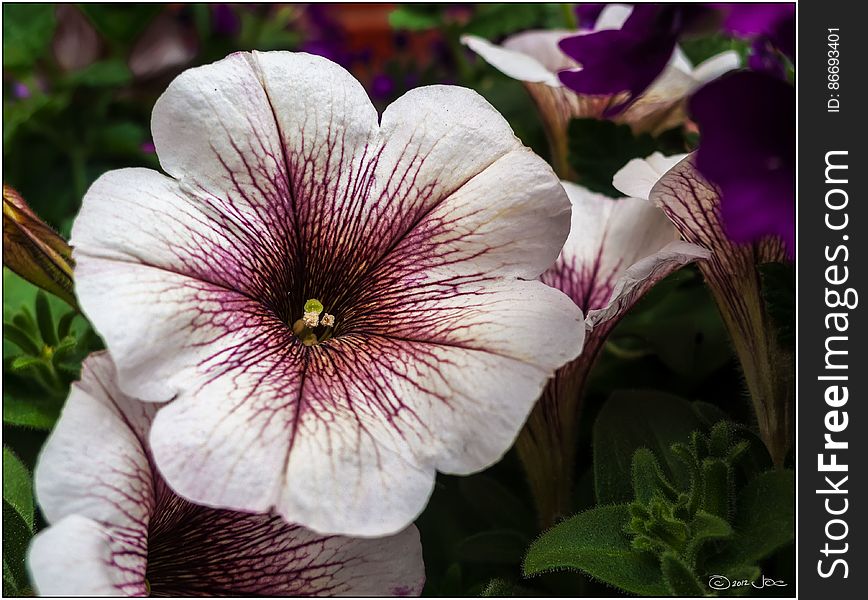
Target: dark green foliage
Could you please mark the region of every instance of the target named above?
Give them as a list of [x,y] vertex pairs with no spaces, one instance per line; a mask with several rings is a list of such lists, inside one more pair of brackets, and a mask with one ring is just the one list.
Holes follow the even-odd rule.
[[[628,479],[619,458],[629,451],[629,444],[611,444],[606,440],[616,434],[607,428],[612,415],[638,410],[641,393],[614,395],[600,414],[595,431],[595,468],[598,473],[614,473],[631,482],[631,503],[604,503],[551,528],[532,544],[525,559],[525,574],[534,575],[558,569],[575,569],[632,593],[646,595],[698,596],[710,591],[706,586],[707,576],[747,574],[755,578],[760,571],[756,565],[790,543],[794,534],[793,510],[794,484],[792,471],[766,471],[737,490],[736,475],[740,462],[749,455],[751,441],[740,438],[742,428],[724,420],[717,423],[709,430],[697,429],[677,439],[669,419],[690,422],[698,423],[690,403],[673,398],[645,398],[661,410],[663,416],[653,420],[648,412],[638,411],[637,419],[645,423],[645,432],[637,423],[624,438],[638,445],[645,441],[657,451],[641,446],[634,449]],[[623,490],[609,483],[602,488],[602,497],[621,497]],[[681,462],[683,471],[676,470],[670,460]],[[606,467],[596,469],[598,460]]]
[[635,136],[628,125],[588,118],[572,119],[569,126],[569,163],[576,174],[578,183],[593,191],[616,197],[621,195],[612,185],[612,177],[632,158],[643,158],[653,153],[657,148],[654,138],[647,134]]

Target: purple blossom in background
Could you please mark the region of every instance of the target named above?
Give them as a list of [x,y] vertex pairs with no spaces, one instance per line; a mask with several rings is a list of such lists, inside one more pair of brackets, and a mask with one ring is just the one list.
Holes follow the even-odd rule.
[[349,67],[351,63],[357,58],[347,47],[345,42],[346,36],[344,29],[333,17],[328,4],[309,4],[305,10],[305,16],[307,35],[305,40],[300,49],[305,52],[324,57],[345,67]]
[[371,84],[371,95],[376,99],[386,100],[391,97],[395,89],[394,83],[391,77],[384,73],[378,73],[373,78]]
[[231,4],[221,3],[211,4],[211,18],[213,31],[219,35],[232,36],[238,33],[241,25],[240,19],[235,10],[235,6]]
[[756,39],[752,42],[750,53],[748,57],[748,66],[751,70],[765,73],[774,77],[781,79],[786,79],[786,69],[775,48],[771,42],[766,38],[761,37]]
[[773,45],[792,60],[794,56],[795,40],[795,4],[749,3],[751,4],[732,4],[714,5],[726,14],[723,25],[723,29],[733,35],[740,37],[752,38],[761,37],[768,38]]
[[31,91],[27,85],[19,81],[15,81],[12,86],[12,94],[14,98],[19,99],[25,99],[31,97]]
[[701,130],[701,141],[697,155],[697,166],[702,175],[722,190],[721,215],[727,235],[735,242],[751,242],[768,235],[778,235],[783,239],[790,257],[794,257],[795,241],[795,91],[792,85],[763,73],[742,71],[721,77],[700,89],[690,100],[689,111]]
[[636,6],[620,30],[607,30],[566,38],[560,41],[559,45],[562,51],[582,66],[581,70],[559,72],[559,78],[565,86],[580,94],[599,95],[611,95],[627,92],[627,98],[610,106],[602,116],[609,118],[618,115],[646,90],[662,72],[671,58],[680,35],[709,12],[708,8],[698,5],[675,4],[671,5],[643,4]]

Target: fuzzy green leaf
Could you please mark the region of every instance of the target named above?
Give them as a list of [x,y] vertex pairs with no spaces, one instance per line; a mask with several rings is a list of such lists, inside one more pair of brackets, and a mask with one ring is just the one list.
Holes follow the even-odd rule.
[[676,554],[672,552],[666,552],[661,558],[661,570],[666,584],[672,596],[681,597],[692,597],[705,595],[706,590],[702,586],[693,572],[685,562]]
[[524,560],[523,569],[525,576],[532,576],[551,571],[572,569],[582,571],[595,578],[635,594],[655,596],[665,595],[668,589],[662,580],[658,564],[652,554],[634,551],[625,532],[630,517],[627,505],[611,505],[594,508],[579,514],[557,525],[540,536],[530,547]]
[[735,533],[711,564],[716,573],[725,573],[727,569],[757,563],[793,541],[795,532],[794,501],[795,484],[792,470],[775,470],[759,475],[744,487],[738,495],[736,506],[736,516],[733,526]]
[[600,504],[623,503],[633,501],[632,476],[632,457],[637,449],[644,447],[652,451],[659,460],[661,468],[673,485],[680,489],[688,489],[689,475],[685,467],[671,450],[671,444],[687,439],[694,430],[701,429],[702,425],[690,403],[681,398],[661,392],[650,391],[623,391],[614,393],[604,405],[597,418],[593,430],[594,477],[597,500]]
[[17,456],[8,447],[4,446],[3,451],[3,497],[19,514],[31,530],[33,526],[34,512],[32,481],[31,474]]
[[[5,565],[8,569],[10,578],[19,590],[28,584],[25,563],[27,548],[32,537],[32,531],[16,509],[4,499],[3,504],[3,537],[2,541],[3,559]],[[6,568],[4,568],[4,580],[6,573]]]
[[10,425],[47,431],[51,429],[59,416],[63,403],[63,398],[49,394],[41,386],[31,379],[9,373],[4,375],[3,398],[3,422]]
[[42,339],[48,346],[55,346],[58,341],[56,335],[56,329],[47,295],[41,290],[37,293],[35,302],[36,310],[36,319]]
[[701,503],[701,509],[710,514],[726,519],[731,517],[731,497],[732,481],[731,468],[724,460],[708,458],[702,464],[702,479],[703,485]]

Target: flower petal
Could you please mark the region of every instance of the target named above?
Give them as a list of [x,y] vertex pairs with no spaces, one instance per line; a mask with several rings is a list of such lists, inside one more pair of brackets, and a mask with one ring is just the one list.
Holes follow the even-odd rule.
[[724,232],[720,217],[720,196],[718,191],[699,174],[695,167],[695,157],[692,153],[667,172],[651,191],[650,199],[663,210],[685,240],[708,249],[712,254],[708,268],[715,272],[718,277],[725,278],[728,271],[753,271],[753,265],[768,262],[782,262],[786,256],[782,239],[769,236],[757,244],[733,244]]
[[320,536],[301,526],[288,524],[276,515],[239,513],[194,505],[174,494],[152,468],[144,445],[154,407],[124,396],[117,387],[109,355],[101,352],[85,360],[82,382],[77,384],[38,463],[37,490],[43,510],[53,525],[37,537],[28,562],[41,593],[55,594],[146,595],[146,578],[154,595],[338,595],[387,595],[399,590],[418,595],[425,577],[417,531],[413,526],[388,539],[364,540]]
[[709,259],[710,252],[696,245],[680,241],[673,241],[651,255],[636,262],[625,271],[614,284],[610,300],[604,308],[589,311],[586,322],[592,329],[602,323],[623,315],[646,293],[658,282],[682,266],[699,259]]
[[[151,439],[155,458],[166,478],[183,494],[196,502],[262,511],[273,505],[279,513],[319,531],[366,536],[397,532],[420,513],[431,492],[435,469],[466,474],[490,465],[508,449],[545,382],[556,368],[580,352],[582,332],[578,310],[565,296],[538,283],[518,281],[510,284],[476,283],[453,287],[451,302],[424,286],[416,286],[417,293],[381,299],[396,310],[394,317],[383,313],[382,325],[371,333],[346,334],[315,347],[294,381],[280,369],[295,368],[287,358],[229,373],[176,400],[160,411],[154,423]],[[280,482],[267,479],[272,475],[282,477]]]
[[[110,527],[122,528],[130,534],[144,537],[147,531],[149,514],[154,500],[149,462],[138,438],[144,434],[155,411],[156,406],[129,401],[119,404],[113,398],[124,398],[115,383],[114,368],[106,353],[97,353],[88,358],[83,365],[81,381],[74,384],[60,419],[41,452],[35,471],[35,492],[48,523],[54,523],[70,515],[81,515]],[[82,462],[87,462],[87,468],[82,469]]]
[[288,219],[286,163],[272,105],[246,53],[236,53],[218,62],[185,71],[174,80],[156,103],[152,114],[151,127],[156,151],[163,169],[178,181],[185,192],[219,206],[231,207],[250,216],[257,216],[268,224],[279,224],[284,228]]
[[461,42],[480,56],[487,62],[509,77],[526,82],[541,83],[553,87],[560,87],[561,85],[556,73],[560,69],[574,67],[574,63],[557,49],[557,41],[571,32],[565,31],[535,31],[519,34],[507,39],[502,46],[493,44],[480,37],[472,35],[461,36]]
[[565,292],[585,313],[605,307],[611,298],[617,282],[634,263],[655,253],[676,239],[676,232],[663,213],[645,201],[635,198],[613,199],[568,182],[562,182],[573,206],[571,232],[556,264],[543,275],[543,281]]
[[693,70],[692,75],[697,84],[708,82],[728,72],[739,68],[741,64],[740,58],[737,52],[733,50],[728,50],[713,56],[698,64]]
[[140,554],[133,548],[124,548],[106,528],[93,520],[73,513],[42,531],[34,538],[28,553],[28,566],[36,592],[43,596],[148,596],[145,582],[146,556]]
[[276,515],[257,515],[200,507],[173,496],[158,508],[158,516],[152,533],[148,577],[151,593],[157,596],[342,596],[386,596],[401,591],[408,595],[419,595],[424,582],[424,569],[418,531],[412,526],[395,536],[373,539],[353,539],[334,536],[321,536],[300,526],[288,524]]
[[688,154],[679,154],[666,157],[657,151],[644,159],[637,158],[631,160],[614,175],[613,186],[619,191],[629,197],[647,200],[653,187],[667,171],[685,158]]

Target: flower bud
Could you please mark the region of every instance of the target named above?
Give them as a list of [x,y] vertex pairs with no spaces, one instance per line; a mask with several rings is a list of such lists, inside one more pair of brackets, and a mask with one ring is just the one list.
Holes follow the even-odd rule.
[[20,276],[37,286],[57,296],[77,309],[77,305],[73,292],[73,261],[70,247],[64,239],[34,213],[14,189],[4,183],[3,188],[3,263]]

